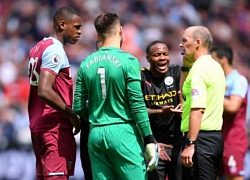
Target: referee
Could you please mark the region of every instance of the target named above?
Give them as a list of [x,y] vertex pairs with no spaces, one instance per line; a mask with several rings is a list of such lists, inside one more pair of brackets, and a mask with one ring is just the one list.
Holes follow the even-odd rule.
[[183,110],[181,126],[181,131],[185,134],[186,138],[185,142],[184,149],[181,155],[183,164],[186,168],[186,170],[194,170],[193,177],[183,177],[183,179],[206,180],[215,180],[217,176],[222,159],[223,149],[223,141],[221,132],[224,95],[225,91],[225,79],[223,70],[219,64],[209,55],[209,49],[212,43],[212,35],[206,27],[202,26],[193,26],[186,29],[179,47],[182,49],[183,61],[181,82],[183,97]]

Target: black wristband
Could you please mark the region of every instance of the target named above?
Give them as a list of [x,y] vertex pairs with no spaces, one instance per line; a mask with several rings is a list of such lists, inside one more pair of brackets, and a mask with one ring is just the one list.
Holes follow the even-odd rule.
[[156,143],[155,139],[153,135],[149,135],[145,137],[142,138],[144,139],[144,143],[145,145],[151,143]]
[[191,68],[192,67],[188,67],[182,66],[181,69],[181,71],[186,72],[188,72]]

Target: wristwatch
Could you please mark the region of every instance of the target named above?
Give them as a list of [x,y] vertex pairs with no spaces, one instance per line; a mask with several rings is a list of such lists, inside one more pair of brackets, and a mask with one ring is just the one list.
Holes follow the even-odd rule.
[[191,68],[191,67],[182,66],[181,69],[181,71],[185,72],[189,72]]
[[186,138],[186,145],[189,145],[187,146],[191,145],[195,145],[196,141],[194,141],[188,138]]

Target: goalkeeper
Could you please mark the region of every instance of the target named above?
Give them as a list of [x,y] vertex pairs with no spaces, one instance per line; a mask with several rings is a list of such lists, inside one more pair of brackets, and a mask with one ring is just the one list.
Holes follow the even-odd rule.
[[[111,13],[100,14],[95,20],[94,23],[97,33],[98,40],[102,42],[102,47],[90,55],[82,62],[78,72],[74,97],[74,111],[84,119],[88,119],[90,124],[90,130],[88,142],[88,147],[91,163],[93,179],[112,180],[122,179],[131,180],[137,180],[147,179],[147,171],[153,170],[158,161],[158,155],[154,137],[152,135],[147,112],[143,98],[140,83],[140,65],[138,59],[132,55],[119,49],[122,43],[122,28],[119,17],[115,14]],[[146,165],[144,157],[144,145],[149,162]],[[86,100],[88,100],[88,106],[86,106]]]

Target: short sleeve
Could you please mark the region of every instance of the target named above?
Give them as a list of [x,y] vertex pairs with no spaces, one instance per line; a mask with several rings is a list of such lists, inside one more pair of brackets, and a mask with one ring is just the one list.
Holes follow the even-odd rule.
[[201,76],[196,76],[198,77],[192,78],[191,83],[191,108],[206,108],[207,94],[207,87],[205,79]]
[[59,47],[55,45],[51,45],[46,49],[42,55],[42,60],[41,69],[49,69],[53,71],[54,73],[58,74],[58,73],[65,65],[65,58],[67,59],[65,52],[62,47],[59,46]]
[[231,95],[238,95],[243,98],[245,98],[247,92],[248,84],[247,80],[242,76],[240,76],[236,79],[238,80],[232,81],[234,82],[234,86],[233,84],[230,94]]

